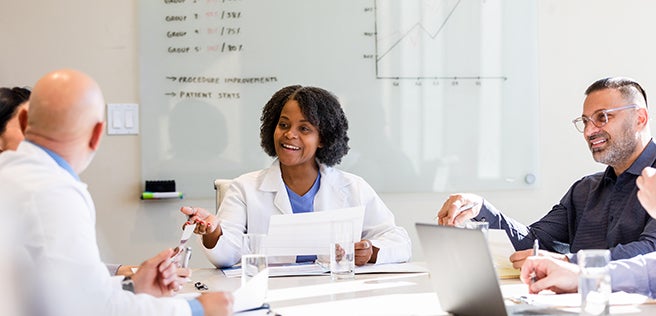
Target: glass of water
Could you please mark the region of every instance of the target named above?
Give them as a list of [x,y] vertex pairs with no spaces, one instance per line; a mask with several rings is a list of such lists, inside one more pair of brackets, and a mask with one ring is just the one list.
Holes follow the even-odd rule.
[[581,315],[609,315],[609,300],[611,292],[611,279],[607,266],[610,261],[610,251],[606,249],[602,250],[580,250],[577,254],[580,269],[579,282],[579,292],[581,296]]
[[243,238],[242,249],[241,267],[242,271],[242,278],[241,280],[242,286],[258,274],[267,269],[268,265],[266,255],[264,251],[263,244],[266,235],[262,234],[244,234]]
[[486,238],[488,237],[489,223],[484,221],[467,221],[469,222],[465,222],[464,227],[468,229],[481,230]]
[[333,222],[331,229],[332,233],[330,249],[330,270],[332,280],[339,280],[354,279],[355,275],[354,246],[352,222],[348,221],[344,221],[342,222]]

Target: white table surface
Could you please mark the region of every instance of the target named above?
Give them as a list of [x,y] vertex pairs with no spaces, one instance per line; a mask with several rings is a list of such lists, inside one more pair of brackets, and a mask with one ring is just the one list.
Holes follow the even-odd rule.
[[[436,293],[432,290],[428,273],[378,273],[376,274],[357,274],[354,280],[342,281],[332,281],[329,275],[312,276],[274,277],[269,279],[269,288],[266,299],[272,310],[283,316],[310,315],[448,315],[440,309]],[[195,269],[192,275],[192,281],[184,286],[181,293],[198,292],[193,283],[200,281],[206,284],[210,291],[233,291],[240,287],[241,282],[240,278],[227,278],[219,269]],[[635,304],[611,306],[611,314],[642,315],[656,315],[656,304]],[[500,281],[502,287],[522,288],[520,280],[515,279]],[[565,311],[579,311],[575,308],[566,308]]]

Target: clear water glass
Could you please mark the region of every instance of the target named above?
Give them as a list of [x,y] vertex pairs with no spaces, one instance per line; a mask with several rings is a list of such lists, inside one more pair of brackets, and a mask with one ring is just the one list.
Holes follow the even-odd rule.
[[610,261],[610,251],[606,249],[602,250],[580,250],[577,254],[580,269],[579,282],[579,292],[581,296],[581,315],[609,315],[609,300],[611,292],[611,282],[610,273],[607,266]]
[[355,275],[355,266],[354,245],[352,224],[349,220],[348,222],[338,222],[332,223],[332,241],[330,247],[330,270],[332,280],[341,280],[354,279]]
[[243,238],[241,263],[242,275],[241,282],[242,286],[258,274],[267,269],[268,266],[266,254],[264,253],[263,244],[266,235],[262,234],[244,234]]

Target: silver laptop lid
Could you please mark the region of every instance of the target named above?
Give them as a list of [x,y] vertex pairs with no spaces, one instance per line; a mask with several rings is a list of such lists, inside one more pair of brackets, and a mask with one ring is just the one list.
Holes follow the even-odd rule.
[[507,315],[503,298],[486,240],[482,231],[420,223],[416,223],[415,225],[430,275],[430,279],[433,287],[437,293],[441,307],[445,311],[458,315]]

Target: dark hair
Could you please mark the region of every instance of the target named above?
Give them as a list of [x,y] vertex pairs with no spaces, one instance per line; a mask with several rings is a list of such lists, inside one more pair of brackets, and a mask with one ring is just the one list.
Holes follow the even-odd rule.
[[4,134],[8,121],[10,120],[16,115],[18,107],[22,104],[28,100],[31,93],[29,89],[17,87],[11,88],[4,88],[0,88],[0,134]]
[[269,156],[276,157],[275,146],[273,136],[285,103],[290,100],[297,101],[302,113],[309,122],[318,129],[321,142],[323,147],[317,149],[316,156],[318,161],[329,166],[340,163],[343,156],[347,154],[349,149],[347,132],[348,128],[348,122],[339,102],[333,94],[323,89],[315,87],[303,87],[299,85],[295,85],[283,88],[275,93],[263,108],[260,128],[261,146]]
[[610,77],[606,78],[600,79],[591,84],[585,91],[585,95],[588,95],[593,92],[605,89],[615,89],[619,91],[625,100],[632,101],[641,98],[645,101],[645,106],[648,106],[647,101],[647,96],[645,90],[636,81],[629,78],[621,77]]

